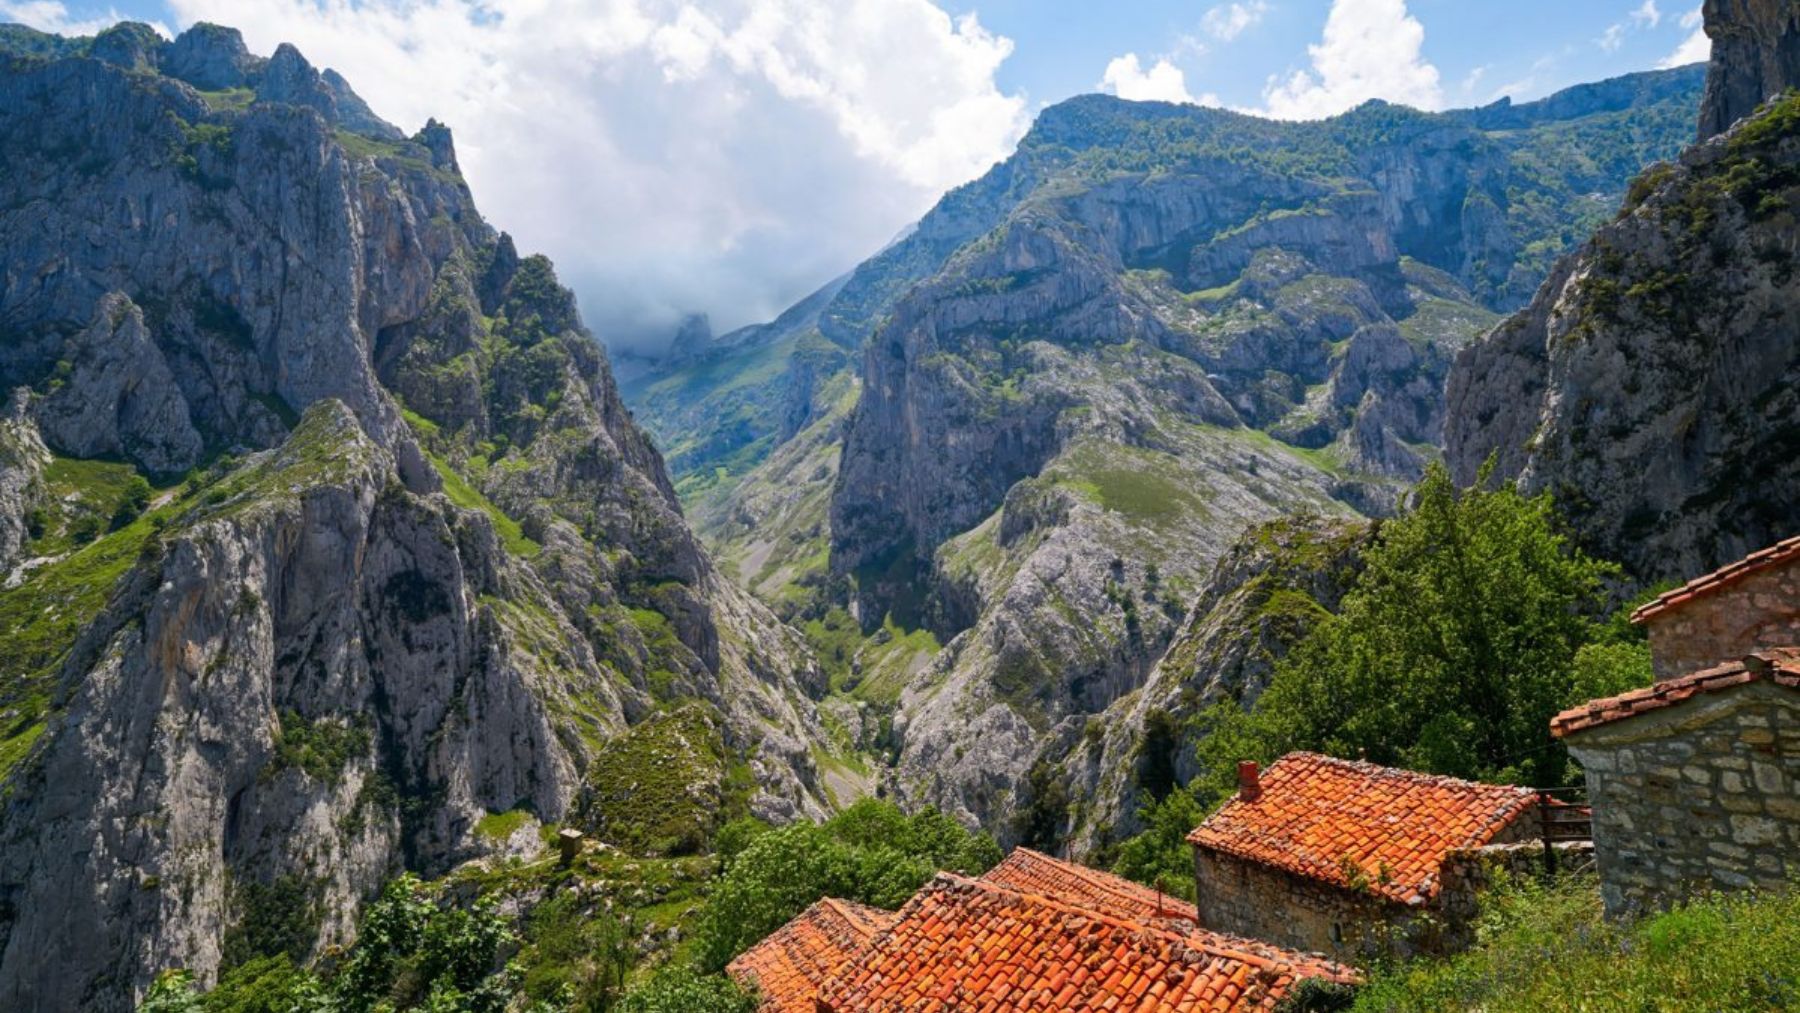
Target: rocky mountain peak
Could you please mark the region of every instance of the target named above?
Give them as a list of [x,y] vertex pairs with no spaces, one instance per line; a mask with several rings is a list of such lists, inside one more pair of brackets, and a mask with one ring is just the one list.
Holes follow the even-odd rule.
[[162,59],[162,72],[202,90],[221,90],[247,86],[262,62],[250,54],[239,30],[200,21],[171,42]]
[[94,57],[104,62],[130,70],[152,70],[157,68],[162,53],[169,45],[150,25],[137,22],[121,22],[95,36],[91,52]]
[[1800,3],[1793,0],[1705,0],[1704,27],[1713,42],[1713,52],[1700,120],[1700,141],[1718,135],[1755,110],[1770,97],[1800,85]]

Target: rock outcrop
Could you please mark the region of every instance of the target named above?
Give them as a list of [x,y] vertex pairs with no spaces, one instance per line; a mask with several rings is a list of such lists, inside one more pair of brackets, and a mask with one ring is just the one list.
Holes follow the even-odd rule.
[[[1583,250],[1557,268],[1529,307],[1461,354],[1450,379],[1446,455],[1458,480],[1472,483],[1491,458],[1498,478],[1517,478],[1526,490],[1554,493],[1588,551],[1620,561],[1645,584],[1710,570],[1800,529],[1796,511],[1800,357],[1791,314],[1800,294],[1794,268],[1800,201],[1800,103],[1788,97],[1639,178],[1617,219],[1599,229]],[[1750,65],[1800,72],[1800,53],[1785,54],[1774,8],[1791,13],[1791,5],[1707,4],[1709,32],[1740,43],[1719,48],[1710,81],[1732,81]],[[1764,48],[1749,55],[1746,39],[1760,39]]]
[[[0,33],[0,385],[22,389],[0,423],[0,687],[0,777],[0,1007],[128,1010],[159,969],[183,965],[207,982],[226,964],[265,952],[305,957],[347,940],[362,902],[401,868],[432,874],[495,847],[474,831],[483,816],[521,809],[546,822],[568,815],[610,742],[673,708],[697,708],[720,746],[716,765],[755,776],[744,810],[775,820],[824,812],[818,669],[800,636],[717,572],[686,525],[661,458],[622,403],[607,363],[546,258],[522,255],[482,220],[459,174],[450,131],[435,123],[408,140],[289,46],[263,62],[230,31],[201,25],[172,43],[126,25],[85,41]],[[48,475],[61,500],[42,511]]]
[[1699,140],[1703,142],[1728,130],[1733,124],[1755,112],[1768,99],[1800,85],[1800,6],[1788,0],[1706,0],[1703,11],[1704,26],[1713,46],[1700,120]]
[[51,455],[44,443],[29,410],[29,392],[21,390],[13,392],[0,414],[0,576],[9,573],[31,535],[30,514],[42,497],[41,480],[44,469],[51,462]]
[[1065,830],[1071,854],[1093,856],[1141,831],[1140,809],[1197,777],[1196,748],[1201,732],[1195,720],[1207,707],[1230,697],[1250,708],[1273,676],[1275,665],[1328,613],[1337,612],[1343,596],[1354,584],[1372,527],[1358,523],[1295,516],[1252,529],[1219,560],[1171,642],[1140,690],[1119,699],[1098,720],[1099,735],[1089,735],[1044,778],[1071,798],[1086,800]]

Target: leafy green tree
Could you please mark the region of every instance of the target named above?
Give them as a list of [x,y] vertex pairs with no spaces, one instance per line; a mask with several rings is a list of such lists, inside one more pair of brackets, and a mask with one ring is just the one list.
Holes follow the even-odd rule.
[[803,823],[761,833],[742,848],[717,882],[697,930],[697,957],[702,971],[718,972],[734,957],[821,898],[831,896],[890,909],[897,908],[940,869],[978,875],[999,861],[1001,854],[992,838],[967,831],[952,819],[931,809],[908,817],[891,803],[870,799],[859,802],[824,824]]
[[165,971],[157,977],[138,1006],[138,1013],[202,1013],[201,997],[194,987],[191,973],[183,969]]
[[627,977],[636,961],[635,937],[631,925],[611,911],[572,892],[565,892],[539,905],[531,914],[527,935],[531,942],[522,986],[527,996],[572,1011],[599,1013],[612,1009],[624,992]]
[[659,971],[644,984],[632,990],[617,1008],[618,1013],[754,1013],[758,1005],[757,997],[722,975],[699,973],[690,968],[678,966]]
[[1441,467],[1431,468],[1417,489],[1414,505],[1405,515],[1382,526],[1366,556],[1366,568],[1336,616],[1322,620],[1279,666],[1269,686],[1247,715],[1230,702],[1204,716],[1213,734],[1201,743],[1201,759],[1210,772],[1202,792],[1226,791],[1237,759],[1269,760],[1291,749],[1308,749],[1471,778],[1543,785],[1562,784],[1569,775],[1565,750],[1548,733],[1548,720],[1561,709],[1585,698],[1591,683],[1624,678],[1599,675],[1603,664],[1623,661],[1617,654],[1589,656],[1585,678],[1577,678],[1577,655],[1585,645],[1604,638],[1607,582],[1617,576],[1616,568],[1583,555],[1559,532],[1549,496],[1526,498],[1510,486],[1458,490]]
[[1121,845],[1114,867],[1118,874],[1191,901],[1195,890],[1193,851],[1186,839],[1188,833],[1205,819],[1206,812],[1194,795],[1186,790],[1174,790],[1159,802],[1145,806],[1140,814],[1146,829]]

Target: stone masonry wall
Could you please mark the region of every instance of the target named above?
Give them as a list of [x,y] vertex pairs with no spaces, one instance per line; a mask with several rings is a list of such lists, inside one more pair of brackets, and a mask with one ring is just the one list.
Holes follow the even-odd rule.
[[1800,645],[1800,558],[1768,567],[1648,619],[1646,624],[1652,648],[1656,676],[1660,681],[1736,660],[1760,648]]
[[1800,693],[1762,682],[1694,699],[1663,711],[1571,734],[1567,745],[1584,767],[1594,813],[1594,835],[1604,900],[1609,915],[1620,917],[1661,908],[1710,888],[1781,887],[1800,874]]
[[1216,931],[1255,938],[1295,949],[1346,958],[1380,950],[1381,926],[1407,918],[1407,909],[1374,896],[1330,887],[1267,866],[1206,849],[1196,849],[1196,871],[1199,920],[1203,927]]

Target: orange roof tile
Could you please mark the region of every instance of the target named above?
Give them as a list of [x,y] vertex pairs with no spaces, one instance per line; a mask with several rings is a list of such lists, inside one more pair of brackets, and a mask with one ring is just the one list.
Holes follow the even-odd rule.
[[1745,558],[1690,581],[1681,587],[1668,592],[1635,610],[1631,618],[1634,623],[1643,623],[1700,596],[1714,592],[1742,578],[1765,568],[1800,558],[1800,536],[1796,536],[1751,554]]
[[1672,706],[1702,694],[1715,692],[1757,681],[1765,681],[1791,689],[1800,689],[1800,648],[1780,648],[1753,654],[1740,661],[1732,662],[1616,696],[1592,701],[1557,715],[1551,722],[1552,735],[1559,737]]
[[737,982],[756,987],[762,995],[760,1013],[815,1013],[815,1002],[823,987],[861,953],[876,934],[891,925],[896,917],[894,913],[828,897],[816,903],[758,944],[732,961],[726,971]]
[[1023,893],[1033,894],[1123,920],[1147,923],[1170,920],[1186,923],[1189,928],[1198,920],[1194,904],[1117,876],[1054,858],[1026,848],[1016,848],[1006,859],[980,878],[985,881]]
[[1109,873],[1054,858],[1026,848],[1016,848],[1004,861],[981,877],[981,881],[1116,919],[1183,934],[1211,948],[1257,954],[1273,962],[1316,962],[1316,976],[1331,977],[1331,966],[1324,956],[1302,954],[1260,941],[1220,933],[1201,927],[1194,904]]
[[1488,785],[1307,753],[1292,753],[1261,773],[1261,795],[1254,802],[1235,797],[1189,835],[1189,843],[1341,887],[1365,886],[1380,895],[1402,904],[1421,905],[1437,895],[1441,866],[1451,853],[1488,844],[1500,831],[1534,807],[1538,794],[1526,788]]
[[1090,1013],[1096,1011],[1220,1011],[1270,1008],[1299,978],[1317,976],[1354,981],[1350,970],[1299,954],[1285,961],[1213,945],[1212,937],[1143,925],[989,882],[942,873],[909,901],[895,921],[821,998],[820,1009],[841,1013]]

